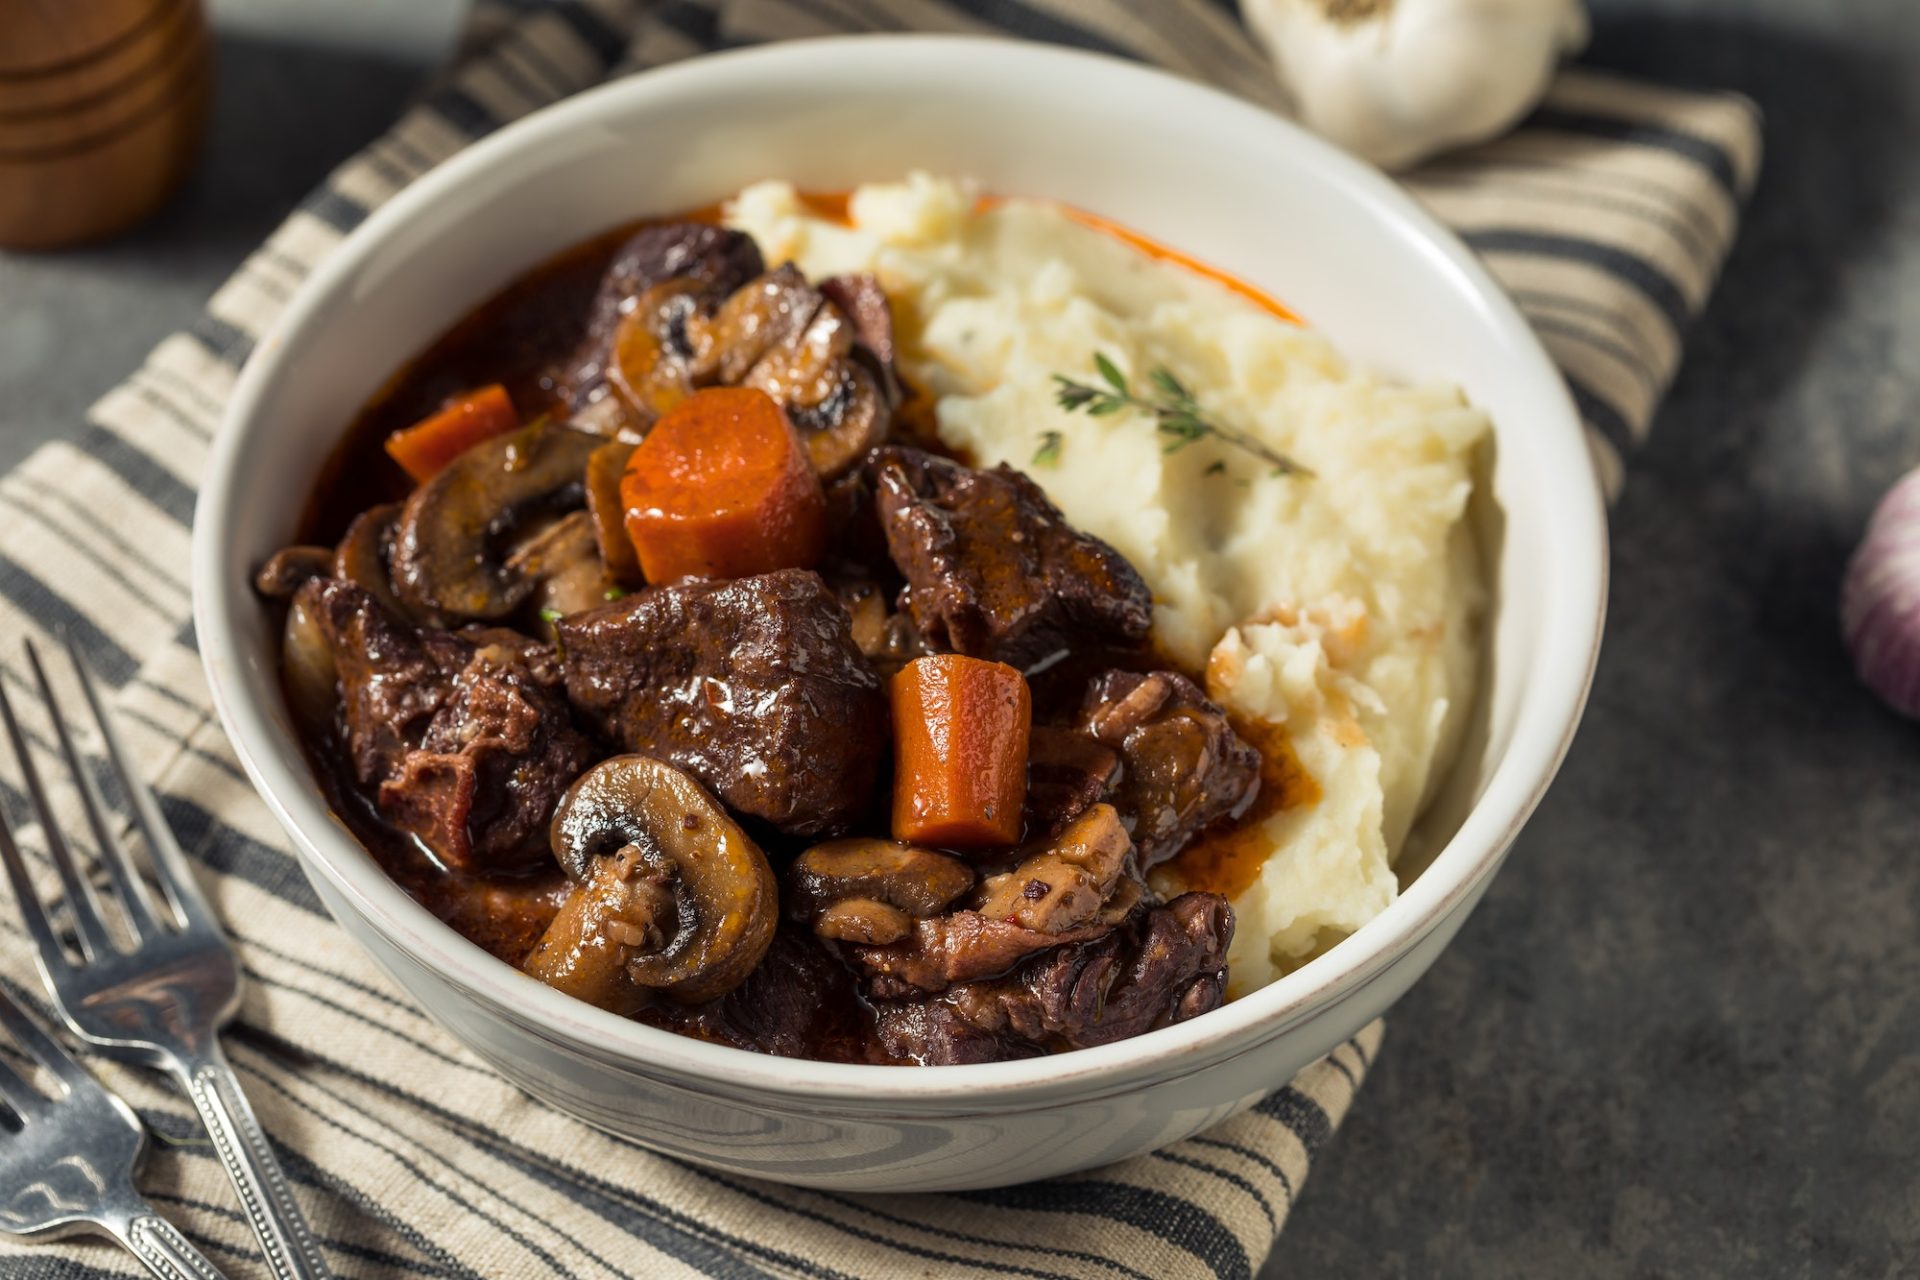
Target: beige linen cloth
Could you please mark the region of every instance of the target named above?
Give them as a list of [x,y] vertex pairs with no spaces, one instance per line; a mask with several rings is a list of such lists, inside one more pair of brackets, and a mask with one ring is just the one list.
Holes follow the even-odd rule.
[[[1250,1277],[1264,1265],[1320,1148],[1339,1125],[1381,1043],[1377,1023],[1240,1116],[1167,1151],[1080,1176],[984,1193],[887,1197],[797,1190],[704,1171],[590,1129],[510,1089],[411,1004],[325,916],[213,719],[189,620],[188,541],[197,477],[237,369],[302,279],[374,205],[487,130],[613,75],[741,43],[864,30],[1001,32],[1141,58],[1271,104],[1278,96],[1261,56],[1225,8],[1200,0],[674,0],[585,0],[483,8],[461,61],[438,88],[299,207],[216,295],[193,328],[169,339],[66,440],[50,444],[0,482],[0,679],[25,704],[17,639],[64,633],[78,639],[109,683],[128,734],[245,961],[246,1004],[228,1048],[331,1261],[343,1277],[875,1277],[983,1274],[1079,1278]],[[1570,69],[1526,126],[1500,141],[1432,163],[1410,178],[1415,193],[1477,248],[1525,309],[1574,388],[1609,489],[1645,430],[1730,242],[1759,160],[1758,123],[1752,105],[1734,95],[1673,91]],[[90,1059],[102,1078],[136,1105],[160,1140],[143,1183],[197,1245],[236,1276],[261,1274],[250,1236],[187,1105],[149,1073]],[[0,1243],[0,1274],[25,1280],[135,1274],[134,1262],[110,1246],[77,1241],[36,1249]],[[10,908],[0,903],[0,983],[45,1013],[27,942]],[[11,763],[0,771],[0,803],[38,851]]]

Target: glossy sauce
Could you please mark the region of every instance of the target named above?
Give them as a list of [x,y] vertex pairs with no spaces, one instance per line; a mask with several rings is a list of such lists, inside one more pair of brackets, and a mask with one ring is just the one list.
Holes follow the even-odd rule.
[[1238,817],[1205,829],[1166,866],[1185,890],[1214,892],[1233,900],[1253,883],[1272,849],[1263,829],[1266,820],[1290,808],[1317,803],[1323,791],[1299,761],[1283,727],[1235,719],[1236,732],[1259,751],[1262,761],[1260,787],[1249,807]]

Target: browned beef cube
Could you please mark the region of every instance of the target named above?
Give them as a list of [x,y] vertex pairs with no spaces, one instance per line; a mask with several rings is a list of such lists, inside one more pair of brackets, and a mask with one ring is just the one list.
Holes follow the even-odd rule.
[[887,743],[886,703],[878,678],[853,641],[847,612],[815,573],[786,570],[755,577],[721,581],[698,580],[657,587],[557,622],[568,695],[577,709],[627,750],[652,756],[690,772],[738,813],[765,821],[790,834],[811,835],[846,825],[870,804]]
[[1028,838],[1057,835],[1088,809],[1103,799],[1122,774],[1119,753],[1083,729],[1036,725],[1031,730],[1028,758],[1028,783],[1023,822]]
[[549,858],[546,827],[557,799],[593,758],[592,744],[574,728],[545,648],[521,636],[509,644],[494,636],[474,638],[436,630],[416,630],[391,616],[368,591],[346,580],[314,579],[301,588],[302,599],[328,635],[343,697],[347,755],[360,786],[372,788],[380,811],[398,827],[415,835],[444,865],[467,870],[515,870]]
[[901,602],[930,646],[1026,668],[1074,644],[1132,646],[1145,639],[1151,622],[1151,599],[1145,584],[1127,560],[1105,542],[1073,530],[1036,484],[1006,465],[982,472],[914,449],[896,446],[877,450],[872,463],[879,512],[891,557],[908,583]]
[[1187,677],[1171,672],[1110,671],[1096,678],[1088,688],[1080,717],[1081,726],[1121,754],[1124,774],[1111,799],[1128,825],[1143,870],[1174,855],[1206,824],[1238,812],[1251,801],[1260,777],[1260,754],[1235,733],[1224,711]]
[[1222,999],[1234,914],[1223,897],[1191,892],[1160,906],[1139,909],[1123,924],[1090,941],[1061,945],[1036,957],[1006,976],[955,985],[936,998],[878,1006],[875,1038],[890,1057],[923,1064],[993,1061],[1108,1043],[1191,1018],[1217,1007]]

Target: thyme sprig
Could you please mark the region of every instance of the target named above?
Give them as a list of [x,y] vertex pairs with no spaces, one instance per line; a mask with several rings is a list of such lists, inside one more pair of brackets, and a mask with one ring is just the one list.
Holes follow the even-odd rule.
[[[1311,477],[1312,471],[1242,430],[1221,424],[1209,418],[1195,396],[1170,370],[1157,366],[1148,376],[1155,395],[1136,395],[1124,374],[1107,356],[1096,351],[1092,362],[1105,387],[1054,374],[1056,403],[1067,412],[1084,411],[1092,417],[1110,416],[1130,407],[1154,416],[1156,430],[1166,438],[1162,451],[1170,455],[1208,436],[1254,457],[1271,467],[1271,474]],[[1058,459],[1058,442],[1047,432],[1035,461]]]

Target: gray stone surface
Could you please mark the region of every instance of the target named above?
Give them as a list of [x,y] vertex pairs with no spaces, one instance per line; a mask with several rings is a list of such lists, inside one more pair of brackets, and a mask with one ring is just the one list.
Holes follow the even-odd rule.
[[[1614,612],[1590,712],[1560,781],[1460,940],[1391,1017],[1386,1051],[1349,1124],[1321,1160],[1268,1276],[1892,1276],[1920,1270],[1920,730],[1879,709],[1853,682],[1832,621],[1838,574],[1875,494],[1920,456],[1920,21],[1910,0],[1678,0],[1666,5],[1600,0],[1594,62],[1683,83],[1743,87],[1767,108],[1769,163],[1740,245],[1614,521]],[[206,164],[183,199],[142,233],[100,250],[0,261],[0,469],[78,415],[196,306],[296,197],[389,118],[419,79],[419,64],[273,43],[253,28],[222,41],[220,111]]]
[[1385,1052],[1349,1123],[1318,1165],[1269,1277],[1895,1276],[1920,1272],[1920,728],[1884,712],[1854,682],[1833,621],[1838,576],[1876,495],[1920,456],[1920,17],[1909,0],[1604,5],[1592,61],[1680,82],[1742,87],[1767,110],[1767,168],[1735,254],[1613,521],[1614,576],[1610,625],[1589,713],[1563,773],[1480,909],[1426,979],[1390,1016]]

